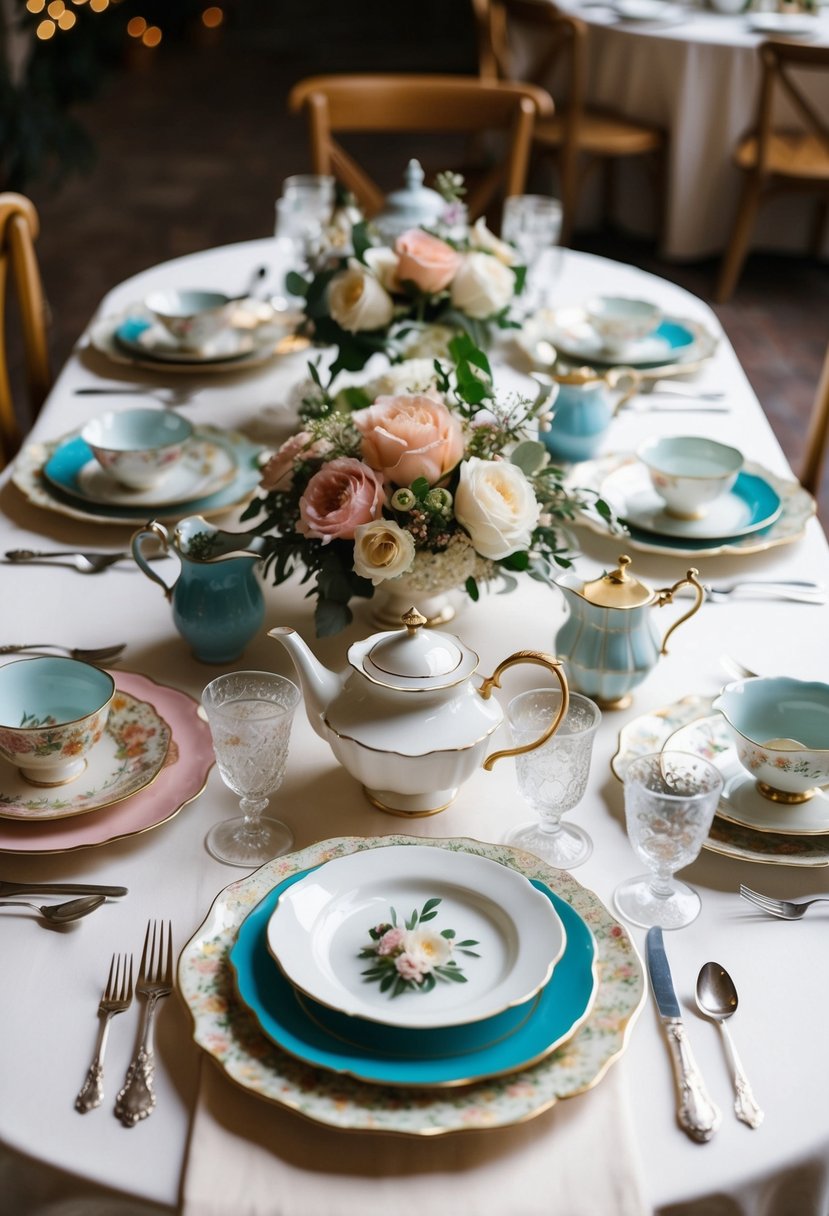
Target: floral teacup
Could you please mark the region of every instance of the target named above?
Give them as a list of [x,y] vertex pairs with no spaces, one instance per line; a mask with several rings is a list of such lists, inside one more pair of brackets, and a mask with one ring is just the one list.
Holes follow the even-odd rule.
[[604,348],[609,351],[622,353],[630,344],[646,337],[659,326],[662,316],[660,307],[649,301],[625,297],[599,296],[588,301],[585,308],[588,320],[602,341]]
[[19,769],[23,777],[32,784],[49,787],[65,784],[80,775],[86,767],[86,754],[100,740],[106,725],[116,684],[111,675],[97,667],[69,658],[36,657],[12,662],[0,668],[0,756]]
[[82,437],[89,446],[100,465],[125,487],[138,490],[150,489],[159,483],[179,461],[193,432],[192,424],[172,410],[153,408],[138,408],[117,412],[111,412],[89,421],[83,429]]
[[819,787],[829,785],[829,684],[803,681],[785,677],[756,677],[727,684],[713,704],[723,715],[730,729],[741,764],[756,779],[758,790],[771,800],[784,803],[800,803],[812,797]]
[[205,290],[168,290],[154,292],[147,296],[144,302],[147,309],[175,340],[183,350],[200,351],[229,326],[231,309],[234,301],[224,293]]
[[701,436],[669,436],[649,440],[639,448],[638,456],[647,469],[654,489],[665,504],[667,513],[678,519],[691,520],[703,518],[709,506],[732,488],[743,465],[743,456],[738,449]]

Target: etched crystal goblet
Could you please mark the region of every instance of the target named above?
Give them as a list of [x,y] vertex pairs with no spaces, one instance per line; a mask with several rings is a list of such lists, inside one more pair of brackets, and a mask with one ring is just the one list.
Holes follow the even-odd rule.
[[[507,842],[530,851],[559,868],[572,869],[587,860],[593,851],[592,839],[582,827],[570,823],[562,824],[561,817],[576,807],[584,795],[588,780],[594,736],[601,720],[601,714],[594,702],[582,694],[571,693],[566,714],[556,734],[541,747],[516,757],[516,768],[520,793],[538,814],[538,820],[515,829],[505,838]],[[551,689],[536,689],[518,695],[508,704],[507,717],[511,735],[516,745],[532,742],[554,718],[561,704],[561,692]]]
[[301,695],[296,685],[283,676],[259,671],[241,671],[221,675],[208,684],[202,693],[202,702],[210,727],[218,768],[224,782],[240,799],[241,815],[218,823],[207,834],[206,845],[209,852],[220,861],[233,865],[252,867],[288,851],[293,843],[293,835],[286,823],[261,815],[284,778],[292,720]]
[[695,755],[675,750],[640,756],[630,764],[623,777],[627,831],[631,845],[650,873],[626,880],[615,889],[613,901],[617,911],[629,922],[647,928],[657,926],[667,930],[684,927],[695,919],[701,908],[700,896],[692,887],[675,879],[673,874],[695,860],[709,831],[723,785],[722,775],[714,765]]

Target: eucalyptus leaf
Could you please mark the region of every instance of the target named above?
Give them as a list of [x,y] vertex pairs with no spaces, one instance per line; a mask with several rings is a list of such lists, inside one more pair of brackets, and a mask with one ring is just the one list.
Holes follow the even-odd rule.
[[523,473],[529,478],[533,477],[547,464],[548,458],[547,450],[543,443],[536,440],[528,439],[517,444],[510,454],[510,462],[520,468]]

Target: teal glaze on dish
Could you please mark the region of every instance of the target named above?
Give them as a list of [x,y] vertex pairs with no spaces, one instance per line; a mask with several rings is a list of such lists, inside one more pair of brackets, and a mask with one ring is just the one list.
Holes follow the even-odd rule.
[[653,332],[653,336],[661,338],[666,342],[673,352],[678,352],[691,345],[694,340],[694,335],[684,326],[676,321],[668,320],[663,320]]
[[[781,498],[770,484],[758,475],[740,472],[730,492],[744,500],[750,513],[748,521],[733,537],[709,537],[689,538],[671,535],[671,544],[678,549],[690,551],[709,548],[713,541],[736,541],[745,535],[762,532],[773,524],[781,514],[782,508]],[[631,536],[643,543],[653,543],[653,537],[663,534],[650,531],[625,521],[628,525]]]
[[567,947],[545,988],[526,1003],[474,1024],[427,1030],[413,1030],[364,1021],[324,1007],[297,992],[276,965],[267,948],[267,924],[283,891],[312,872],[309,868],[289,878],[271,890],[243,922],[229,955],[239,996],[256,1018],[263,1033],[289,1054],[309,1064],[377,1084],[426,1087],[458,1085],[520,1070],[543,1058],[573,1034],[591,1009],[597,988],[595,941],[588,927],[574,909],[540,881],[532,884],[550,900],[565,926]]
[[93,457],[90,447],[80,436],[70,438],[56,448],[43,467],[43,478],[51,495],[67,504],[80,507],[88,515],[145,523],[149,514],[161,519],[215,511],[238,502],[258,486],[261,476],[259,461],[262,448],[237,432],[229,432],[207,427],[196,427],[193,438],[205,438],[225,448],[238,467],[232,480],[213,493],[196,499],[176,503],[172,512],[160,506],[150,511],[147,506],[132,507],[91,502],[84,494],[78,478],[81,471]]
[[674,532],[666,533],[636,525],[623,516],[625,522],[629,524],[632,534],[651,535],[669,535],[679,546],[691,549],[708,545],[714,540],[735,540],[745,535],[761,531],[771,526],[781,514],[782,508],[781,498],[770,484],[759,476],[741,471],[729,493],[739,498],[744,504],[748,512],[746,522],[732,535],[721,535],[715,534],[690,538],[681,536]]

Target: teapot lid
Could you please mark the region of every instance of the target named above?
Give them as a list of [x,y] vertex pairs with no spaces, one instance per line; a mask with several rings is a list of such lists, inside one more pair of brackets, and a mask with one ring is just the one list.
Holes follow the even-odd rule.
[[654,599],[656,593],[646,585],[628,574],[627,569],[631,562],[630,556],[620,555],[617,569],[583,585],[582,595],[589,603],[606,608],[628,609],[646,605]]
[[415,691],[445,688],[467,679],[477,668],[479,656],[465,646],[453,635],[423,628],[427,619],[412,606],[402,617],[403,628],[377,634],[364,643],[359,643],[349,649],[349,661],[370,680],[385,687]]
[[405,178],[405,188],[391,193],[386,197],[383,209],[375,218],[374,222],[384,239],[391,241],[409,229],[419,227],[431,227],[439,222],[446,206],[445,200],[438,192],[423,185],[425,174],[420,164],[415,158],[408,162]]

